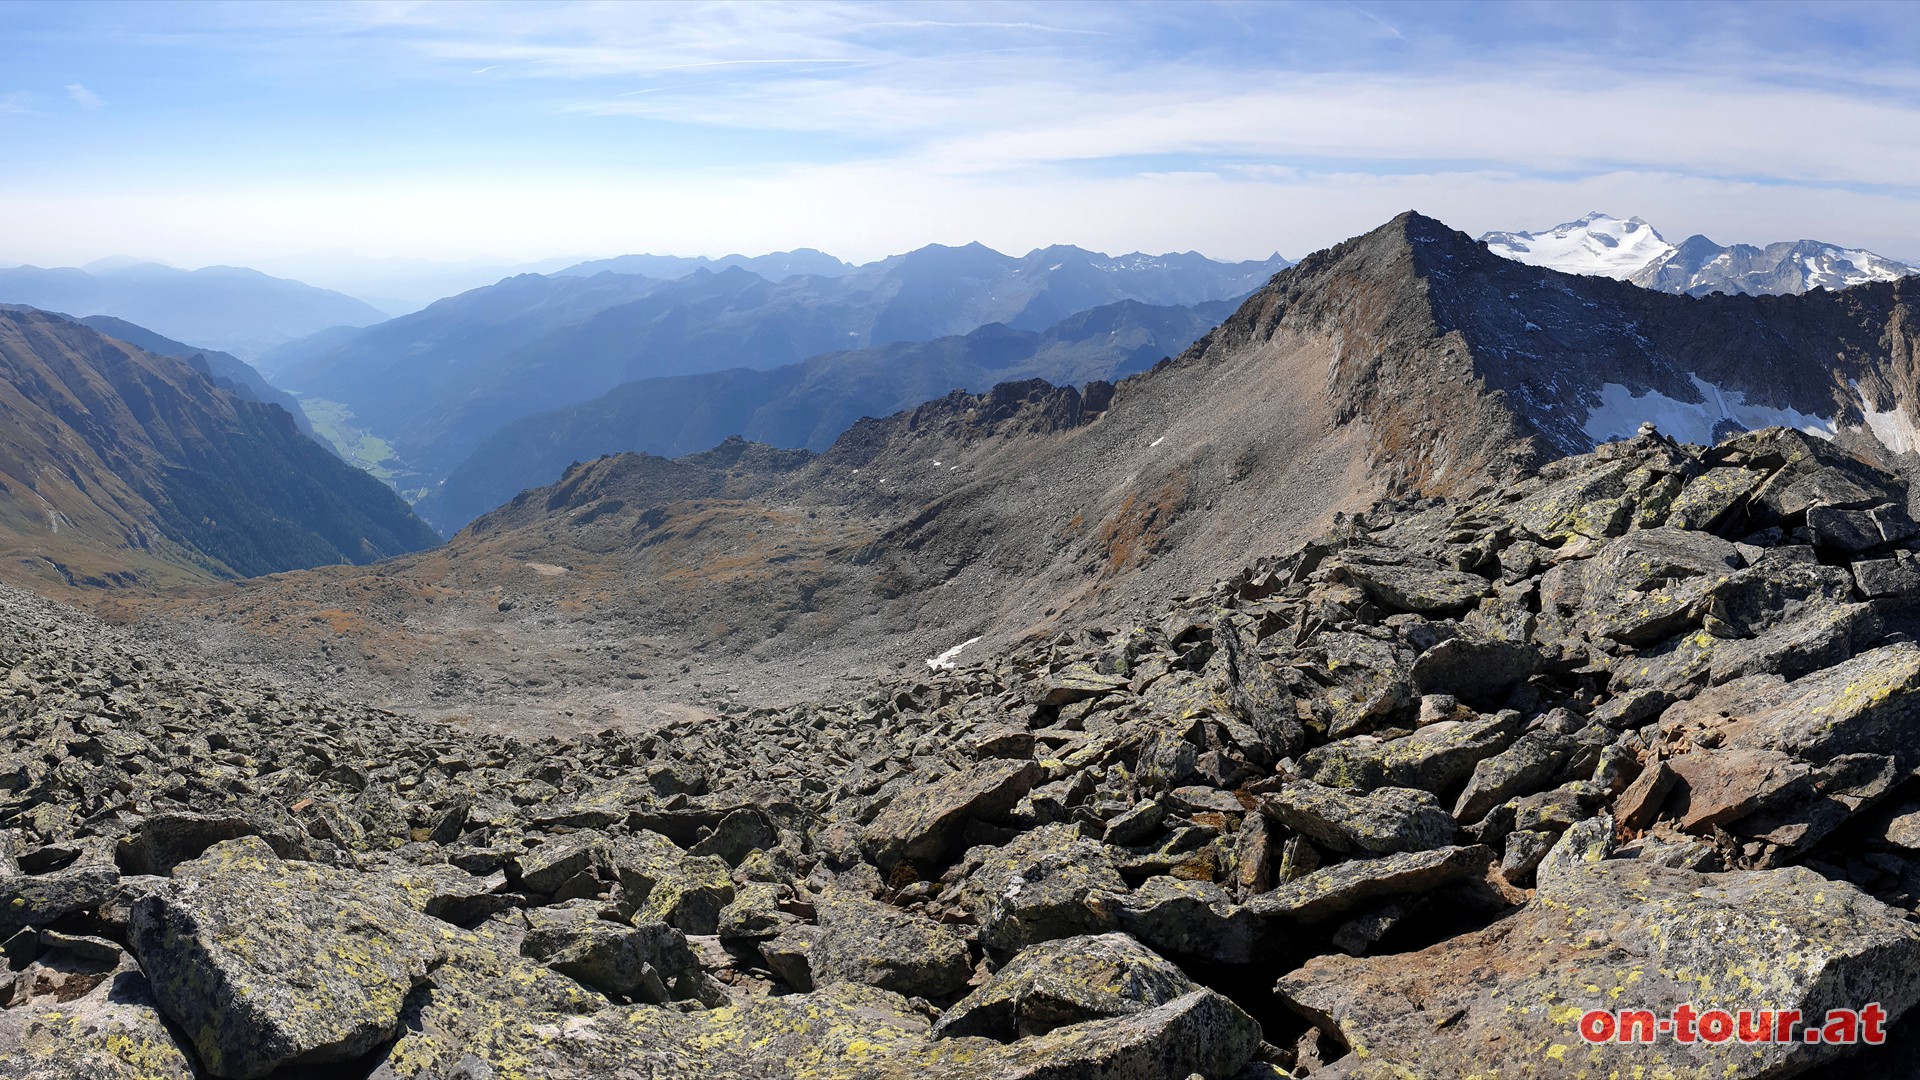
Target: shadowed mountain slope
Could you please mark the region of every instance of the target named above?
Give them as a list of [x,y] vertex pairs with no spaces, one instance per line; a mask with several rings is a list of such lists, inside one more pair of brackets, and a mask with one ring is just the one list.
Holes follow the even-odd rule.
[[359,426],[392,444],[396,485],[403,492],[431,490],[499,428],[520,418],[590,401],[622,384],[644,379],[783,366],[823,354],[964,335],[993,322],[1036,333],[1090,308],[1127,301],[1179,306],[1239,297],[1262,285],[1285,260],[1223,265],[1195,255],[1111,258],[1073,248],[1047,248],[1017,259],[976,244],[960,247],[931,246],[832,276],[799,275],[772,282],[739,265],[697,269],[668,281],[607,272],[586,277],[526,275],[440,302],[422,311],[354,335],[293,344],[263,359],[263,370],[296,394],[341,403]]
[[[915,664],[977,637],[981,651],[1092,618],[1112,617],[1234,571],[1255,555],[1380,498],[1465,497],[1654,420],[1680,437],[1791,420],[1887,461],[1911,445],[1914,285],[1903,281],[1798,297],[1681,297],[1515,264],[1434,220],[1410,214],[1289,268],[1182,356],[1145,374],[1080,390],[1030,382],[948,397],[851,428],[817,458],[759,465],[743,443],[719,459],[621,455],[573,467],[557,485],[524,493],[435,552],[365,570],[332,570],[253,585],[193,606],[244,627],[263,656],[346,658],[450,707],[474,708],[535,678],[558,707],[621,710],[601,693],[643,675],[665,695],[785,695],[837,673],[885,662]],[[363,601],[368,616],[341,635],[323,620],[264,620]],[[422,592],[434,595],[432,620],[423,620]]]
[[182,360],[146,352],[60,316],[25,308],[0,307],[0,552],[0,576],[37,587],[156,584],[258,574],[330,563],[367,561],[431,545],[435,537],[391,492],[300,433],[285,409],[240,397]]
[[311,437],[314,433],[310,422],[294,397],[268,383],[252,365],[228,353],[197,347],[176,341],[127,321],[109,316],[88,316],[75,320],[104,334],[158,355],[178,358],[213,378],[216,384],[246,399],[276,405],[288,411],[301,431]]
[[523,490],[550,482],[571,463],[619,452],[643,452],[672,457],[710,447],[732,434],[776,446],[825,450],[858,418],[891,414],[959,389],[978,392],[1004,381],[1037,378],[1074,385],[1137,374],[1168,355],[1179,353],[1234,309],[1228,301],[1185,307],[1155,307],[1130,301],[1081,312],[1040,334],[993,323],[967,335],[818,356],[795,365],[643,380],[623,385],[590,402],[513,422],[486,440],[415,508],[435,526],[450,532]]

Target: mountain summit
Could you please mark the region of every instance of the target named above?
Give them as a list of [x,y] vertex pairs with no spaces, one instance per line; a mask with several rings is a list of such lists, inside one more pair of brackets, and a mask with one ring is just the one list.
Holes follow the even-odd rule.
[[1714,293],[1775,295],[1803,293],[1815,288],[1841,289],[1868,282],[1892,280],[1919,272],[1915,267],[1867,251],[1811,240],[1774,243],[1761,247],[1746,245],[1722,246],[1699,234],[1673,245],[1639,217],[1622,220],[1597,211],[1542,232],[1488,232],[1480,238],[1496,255],[1568,273],[1616,278],[1659,291],[1699,296]]
[[[291,613],[385,597],[351,635],[382,686],[407,685],[435,707],[483,707],[490,695],[537,677],[552,683],[556,710],[622,709],[603,662],[605,650],[649,642],[643,665],[660,695],[712,693],[701,673],[679,669],[696,658],[752,692],[797,693],[827,674],[888,660],[915,664],[978,636],[981,649],[1128,611],[1235,571],[1261,551],[1380,499],[1464,498],[1653,423],[1684,441],[1708,443],[1726,432],[1783,424],[1888,460],[1914,447],[1919,402],[1901,370],[1913,361],[1920,283],[1906,279],[1802,296],[1685,298],[1519,264],[1433,219],[1412,212],[1286,269],[1180,357],[1119,383],[1057,388],[1035,380],[949,396],[885,418],[859,421],[819,456],[738,445],[674,460],[630,453],[584,463],[477,521],[442,550],[366,569],[332,569],[251,584],[193,609],[254,630],[261,654],[286,659],[314,646]],[[518,642],[563,641],[532,668]],[[460,628],[469,622],[499,629],[476,643]]]
[[1595,210],[1582,218],[1539,232],[1488,232],[1479,239],[1498,254],[1515,260],[1568,273],[1604,276],[1626,280],[1673,253],[1675,248],[1650,225],[1638,217],[1622,220]]

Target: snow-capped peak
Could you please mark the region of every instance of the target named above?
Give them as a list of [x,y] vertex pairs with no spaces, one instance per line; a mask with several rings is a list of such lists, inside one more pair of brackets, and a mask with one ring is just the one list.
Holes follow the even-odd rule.
[[1642,218],[1620,219],[1596,210],[1579,219],[1538,232],[1490,232],[1480,238],[1495,253],[1518,261],[1566,272],[1626,279],[1673,252],[1675,248]]

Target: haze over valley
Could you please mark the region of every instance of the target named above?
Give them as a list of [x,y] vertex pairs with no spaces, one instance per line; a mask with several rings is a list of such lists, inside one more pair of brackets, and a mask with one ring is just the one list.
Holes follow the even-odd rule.
[[1464,1076],[1912,1077],[1920,1056],[1920,198],[1913,187],[1919,26],[1904,7],[1397,4],[55,5],[11,4],[0,50],[0,752],[0,1077],[63,1080],[706,1080],[1451,1080]]

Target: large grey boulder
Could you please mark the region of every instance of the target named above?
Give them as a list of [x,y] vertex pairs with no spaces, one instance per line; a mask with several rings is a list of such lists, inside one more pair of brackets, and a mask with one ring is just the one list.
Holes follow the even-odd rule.
[[1706,874],[1613,859],[1555,872],[1523,910],[1489,927],[1410,954],[1361,959],[1335,955],[1317,957],[1280,980],[1277,989],[1287,1003],[1353,1052],[1320,1076],[1390,1077],[1526,1076],[1544,1078],[1606,1076],[1786,1076],[1847,1049],[1802,1043],[1687,1042],[1662,1037],[1650,1043],[1588,1043],[1576,1026],[1589,1010],[1645,1009],[1663,1017],[1685,1002],[1701,1013],[1715,1009],[1799,1010],[1807,1018],[1876,1001],[1894,1018],[1920,999],[1920,928],[1846,883],[1831,881],[1803,868]]
[[637,921],[663,922],[693,936],[716,934],[721,913],[733,899],[736,891],[726,862],[718,856],[688,854],[666,837],[650,832],[641,832],[632,836],[616,838],[609,844],[607,858],[619,880],[627,904]]
[[1490,848],[1478,845],[1393,854],[1373,859],[1359,859],[1319,869],[1251,899],[1245,907],[1259,917],[1282,917],[1303,923],[1316,923],[1344,914],[1369,901],[1393,897],[1418,895],[1484,874],[1494,855]]
[[[797,951],[806,967],[806,984],[814,989],[840,982],[852,982],[937,1001],[950,1000],[964,991],[973,970],[966,942],[955,932],[924,917],[866,897],[832,889],[819,907],[817,927],[800,932],[805,945]],[[768,947],[778,952],[784,934]]]
[[978,1036],[1005,1042],[1096,1018],[1128,1015],[1169,1003],[1199,987],[1175,965],[1124,933],[1057,939],[1025,949],[976,990],[944,1013],[933,1029],[935,1037]]
[[439,935],[427,919],[375,876],[280,860],[261,839],[251,837],[213,845],[197,860],[175,867],[175,879],[133,904],[130,941],[162,1012],[186,1034],[210,1075],[248,1080],[289,1065],[323,1064],[356,1058],[397,1035],[405,1001],[442,957]]
[[880,866],[888,869],[903,861],[933,865],[951,853],[967,820],[1003,818],[1045,775],[1040,765],[1032,760],[992,759],[975,763],[932,784],[901,789],[867,828],[863,843],[868,854]]
[[0,1011],[0,1076],[10,1080],[195,1080],[196,1072],[190,1053],[179,1043],[155,1005],[148,982],[137,970],[125,970],[100,983],[88,994],[72,1001],[50,996]]
[[1114,898],[1129,891],[1120,874],[1115,848],[1079,836],[1072,828],[1055,825],[1033,830],[1002,848],[980,847],[969,851],[965,861],[963,900],[980,927],[980,942],[991,955],[1006,958],[1039,941],[1111,931],[1117,927]]
[[1438,791],[1468,777],[1479,762],[1504,750],[1516,736],[1522,719],[1517,712],[1504,712],[1494,716],[1467,720],[1443,720],[1397,738],[1385,739],[1369,736],[1356,736],[1319,746],[1301,757],[1299,775],[1322,785],[1362,792],[1388,786]]
[[1266,926],[1243,906],[1235,904],[1224,888],[1211,882],[1158,876],[1150,878],[1130,893],[1111,902],[1120,928],[1153,948],[1168,955],[1214,964],[1246,964],[1255,960]]
[[1337,572],[1361,588],[1371,600],[1390,611],[1441,617],[1462,614],[1490,590],[1489,580],[1477,575],[1441,567],[1410,563],[1385,565],[1353,563],[1340,565]]
[[1455,826],[1454,820],[1430,792],[1411,788],[1379,787],[1364,795],[1304,780],[1286,783],[1277,791],[1262,798],[1262,806],[1266,813],[1283,825],[1336,852],[1382,854],[1444,847],[1452,842]]
[[703,976],[682,932],[663,923],[648,922],[632,925],[605,918],[592,901],[574,901],[562,906],[527,910],[528,930],[520,945],[520,953],[603,993],[659,1004],[675,999],[700,999],[704,990]]

